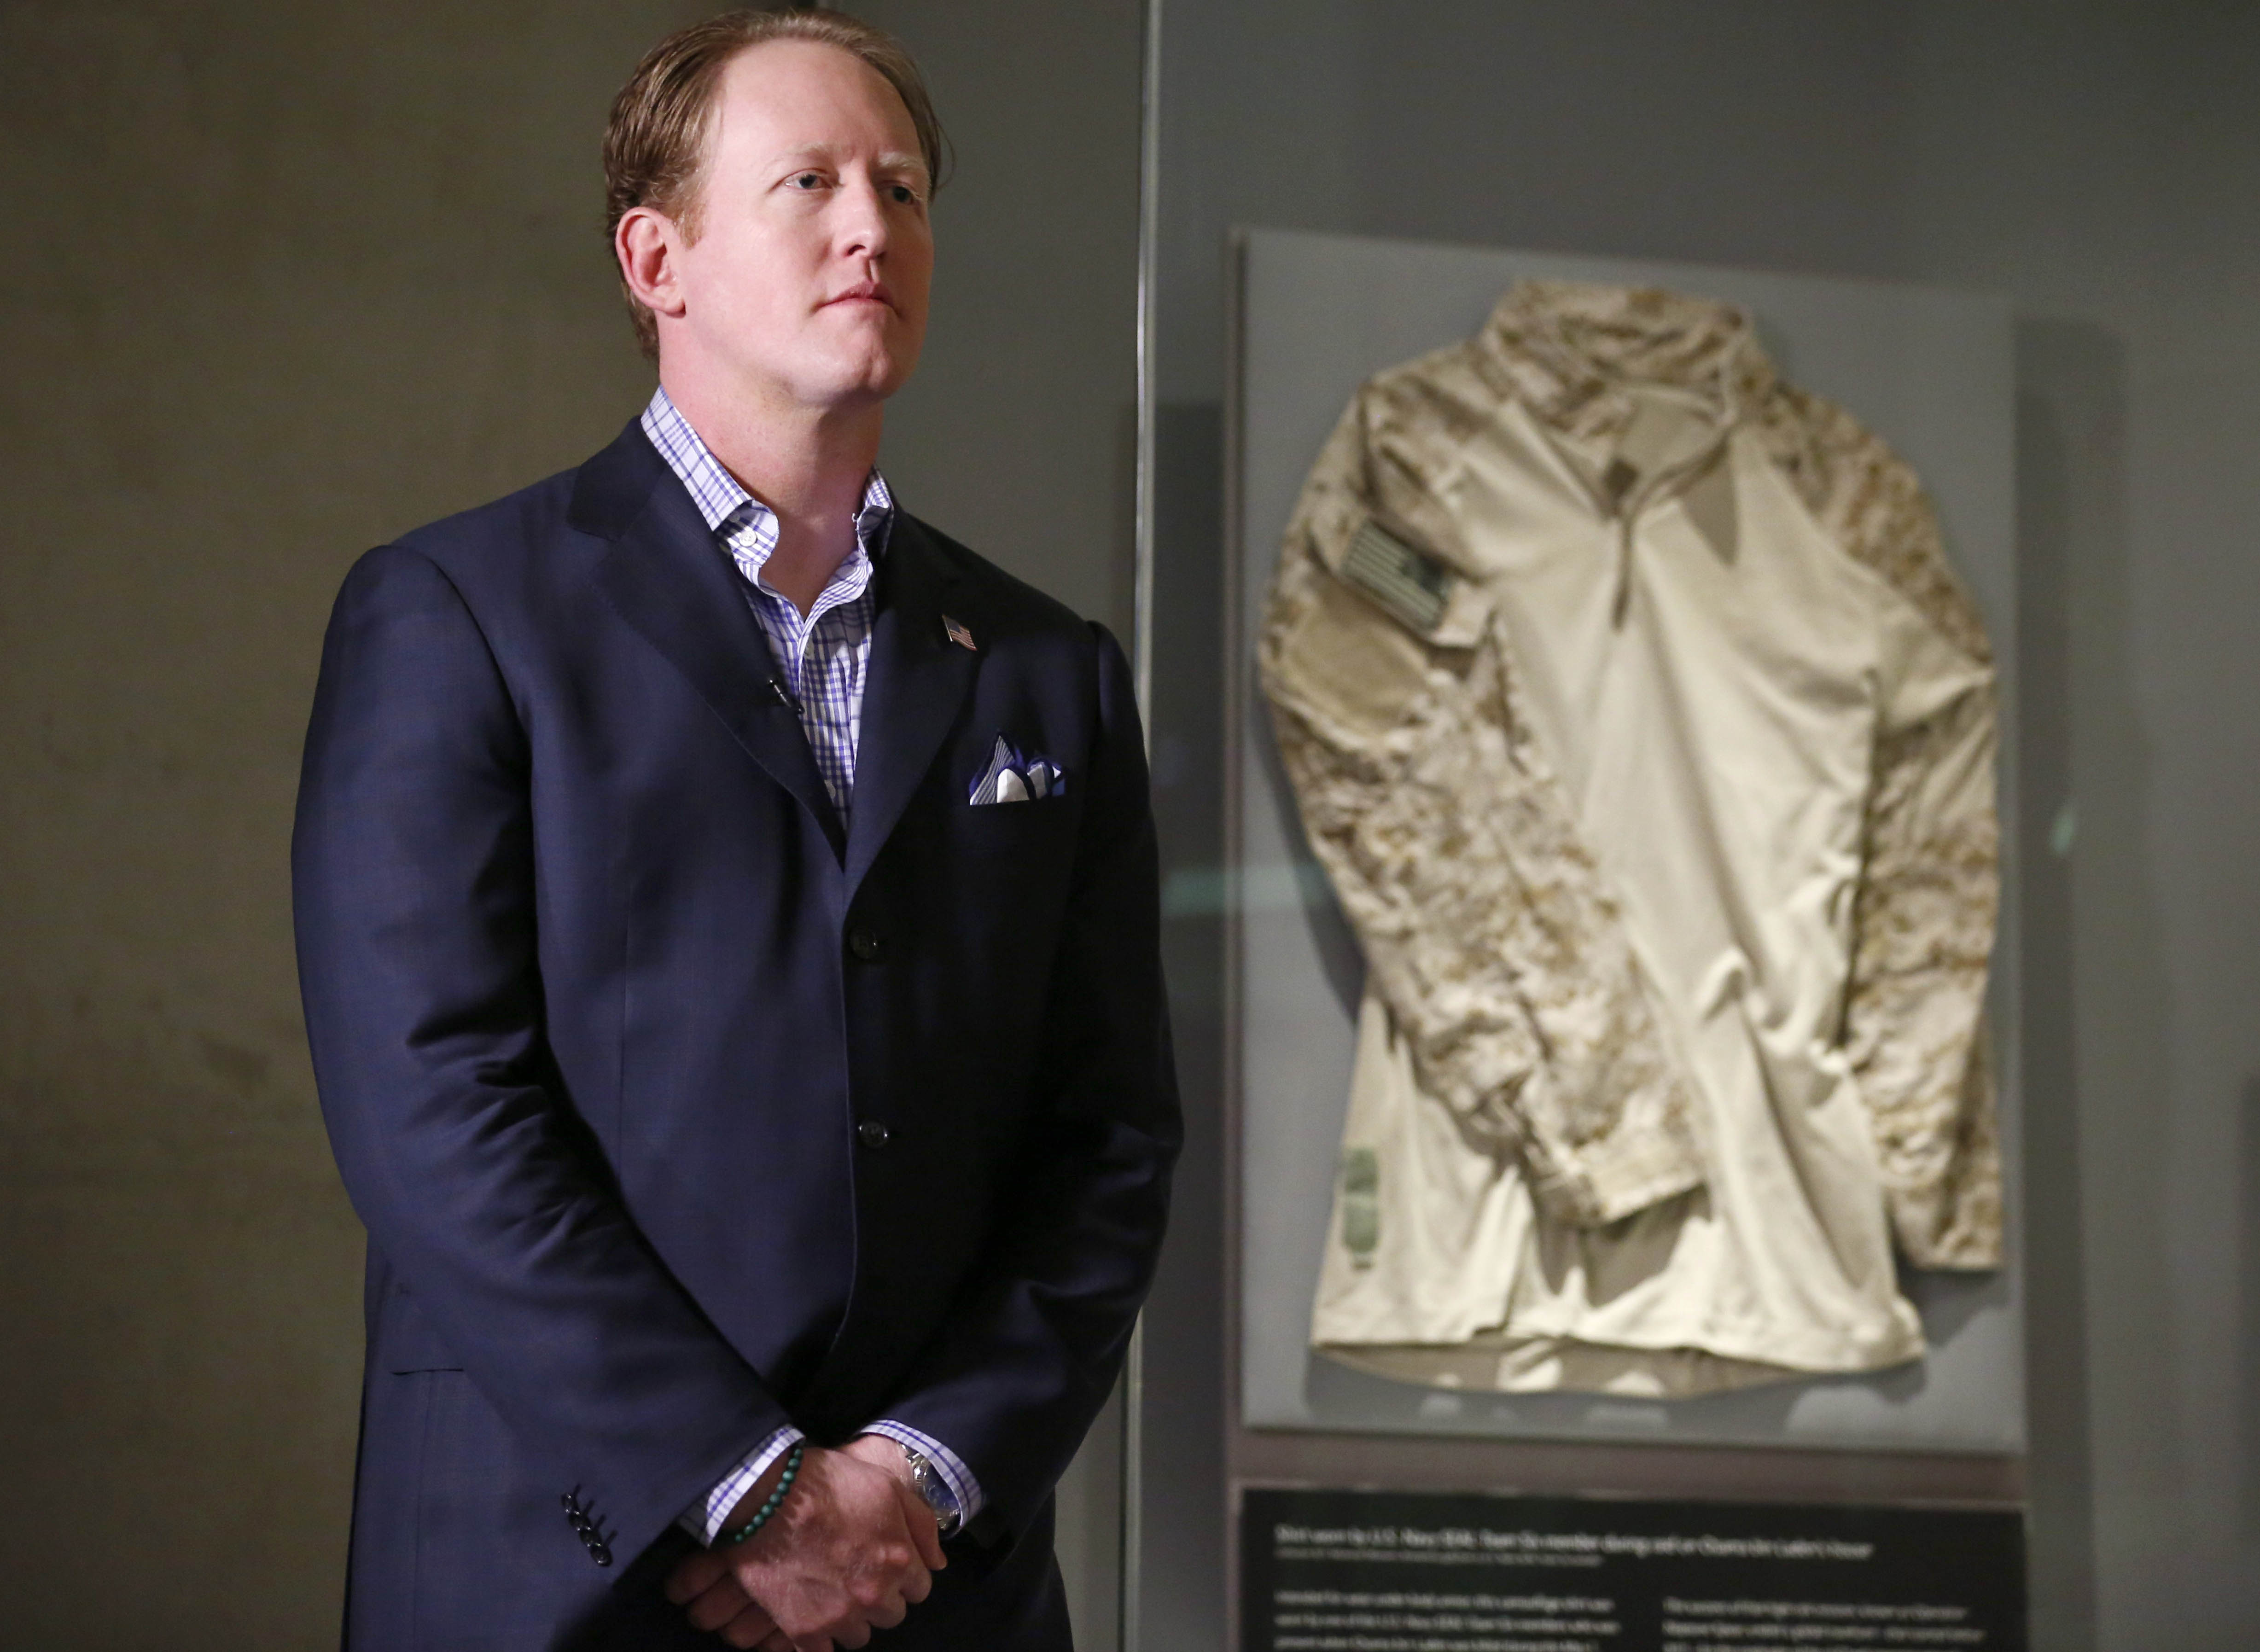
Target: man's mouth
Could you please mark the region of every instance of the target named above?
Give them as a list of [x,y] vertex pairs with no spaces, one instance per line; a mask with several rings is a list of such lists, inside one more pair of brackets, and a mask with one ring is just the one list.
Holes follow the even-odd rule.
[[866,281],[845,290],[826,301],[822,308],[844,304],[876,303],[891,311],[896,308],[891,293],[882,282]]

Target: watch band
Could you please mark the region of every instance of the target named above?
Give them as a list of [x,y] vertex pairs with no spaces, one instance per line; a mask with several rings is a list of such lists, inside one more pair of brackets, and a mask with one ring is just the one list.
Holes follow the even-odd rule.
[[962,1522],[962,1512],[953,1492],[928,1457],[911,1446],[897,1441],[911,1467],[913,1487],[935,1515],[939,1536],[947,1539],[955,1534]]

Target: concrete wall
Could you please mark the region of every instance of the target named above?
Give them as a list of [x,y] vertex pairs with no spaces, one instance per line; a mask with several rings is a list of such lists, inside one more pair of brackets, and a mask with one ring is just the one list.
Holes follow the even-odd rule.
[[[2018,305],[2024,898],[2033,1529],[2036,1644],[2051,1648],[2242,1648],[2260,1638],[2260,727],[2259,558],[2259,219],[2250,204],[2260,166],[2260,16],[2243,7],[1641,1],[1439,0],[1413,12],[1367,0],[1166,0],[1163,14],[1160,448],[1162,670],[1154,720],[1170,856],[1196,875],[1217,853],[1215,706],[1226,230],[1244,223],[1935,282],[2007,293]],[[1217,1272],[1223,1146],[1199,1105],[1157,1312],[1146,1602],[1149,1646],[1219,1645],[1222,1394]],[[1189,914],[1171,939],[1184,1062],[1198,1105],[1220,1083],[1214,923]]]
[[[638,408],[651,383],[617,307],[602,242],[597,148],[609,98],[644,47],[712,6],[629,0],[334,7],[237,0],[6,0],[0,4],[0,1648],[304,1648],[335,1634],[358,1384],[360,1232],[329,1166],[304,1053],[289,934],[285,857],[299,746],[326,606],[346,565],[370,543],[579,461]],[[875,6],[929,51],[964,168],[938,209],[943,256],[932,354],[888,456],[912,505],[1091,612],[1125,618],[1136,100],[1135,10],[1100,5],[1068,29],[1035,4],[983,10],[994,30],[1028,12],[1034,34],[986,41],[954,32],[941,6]]]

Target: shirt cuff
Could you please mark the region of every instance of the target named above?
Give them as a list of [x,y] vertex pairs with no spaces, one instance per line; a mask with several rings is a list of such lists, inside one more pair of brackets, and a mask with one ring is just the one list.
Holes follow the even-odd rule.
[[704,1544],[711,1546],[719,1535],[731,1512],[779,1456],[805,1438],[800,1429],[786,1427],[769,1434],[701,1500],[678,1518],[680,1527]]
[[944,1444],[919,1430],[890,1419],[883,1419],[869,1424],[864,1432],[885,1437],[918,1451],[931,1462],[955,1504],[960,1519],[960,1530],[974,1522],[985,1503],[978,1482],[961,1459]]

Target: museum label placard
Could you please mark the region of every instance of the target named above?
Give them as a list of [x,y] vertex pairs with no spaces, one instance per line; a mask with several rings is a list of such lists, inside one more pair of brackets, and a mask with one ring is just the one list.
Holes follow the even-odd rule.
[[1842,1648],[2022,1652],[2027,1644],[2022,1513],[2013,1509],[1795,1505],[1248,1488],[1241,1504],[1241,1652],[1832,1652]]

